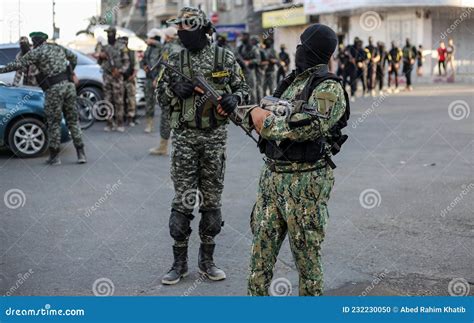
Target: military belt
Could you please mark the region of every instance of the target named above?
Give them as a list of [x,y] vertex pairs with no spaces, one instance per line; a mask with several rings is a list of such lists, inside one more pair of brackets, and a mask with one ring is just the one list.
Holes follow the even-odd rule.
[[327,163],[323,161],[319,161],[315,163],[311,163],[303,162],[300,163],[296,162],[288,162],[280,161],[264,158],[265,163],[269,170],[276,173],[294,173],[309,172],[325,168],[327,167]]

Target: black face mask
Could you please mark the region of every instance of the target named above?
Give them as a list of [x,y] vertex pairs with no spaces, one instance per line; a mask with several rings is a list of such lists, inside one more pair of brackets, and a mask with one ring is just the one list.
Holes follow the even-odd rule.
[[110,45],[114,45],[116,40],[116,35],[114,34],[108,34],[107,36],[108,44]]
[[298,74],[303,72],[308,69],[320,64],[328,64],[329,61],[337,46],[337,37],[334,31],[330,28],[321,24],[313,24],[305,30],[300,37],[301,45],[297,46],[295,57],[296,70]]
[[29,50],[30,52],[30,45],[27,43],[21,42],[20,45],[20,47],[22,55],[25,55]]
[[178,32],[178,36],[182,43],[183,43],[184,47],[191,51],[195,51],[203,49],[208,43],[208,41],[205,30],[201,28],[200,28],[196,30],[179,30]]
[[33,45],[34,49],[35,48],[39,46],[45,42],[46,40],[46,39],[39,37],[33,37],[31,38]]

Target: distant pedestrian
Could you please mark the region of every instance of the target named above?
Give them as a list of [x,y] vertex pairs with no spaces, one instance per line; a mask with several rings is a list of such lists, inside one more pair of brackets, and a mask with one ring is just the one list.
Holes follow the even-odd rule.
[[411,76],[417,55],[417,51],[416,47],[412,45],[409,38],[406,39],[406,44],[403,49],[403,73],[405,74],[406,80],[406,90],[408,91],[412,91],[412,85]]
[[398,93],[399,89],[398,88],[398,73],[401,59],[402,60],[403,55],[401,50],[400,49],[397,45],[395,41],[392,41],[391,46],[391,48],[388,53],[388,60],[389,64],[388,71],[388,86],[390,91],[391,89],[391,76],[394,75],[395,83],[395,88],[392,92]]
[[[438,54],[438,66],[439,76],[446,75],[446,58],[447,52],[446,47],[444,41],[440,41],[440,45],[437,50]],[[443,68],[443,72],[442,74],[441,68]]]
[[286,47],[285,44],[281,44],[280,49],[280,51],[278,55],[279,61],[279,67],[277,73],[277,83],[278,83],[285,77],[289,70],[290,61],[290,57],[286,51]]
[[421,77],[422,75],[423,77],[423,59],[424,61],[423,54],[423,48],[421,44],[420,44],[417,51],[417,76]]
[[446,49],[446,59],[447,65],[450,69],[451,76],[455,74],[455,72],[454,58],[455,48],[453,38],[448,40],[448,45]]

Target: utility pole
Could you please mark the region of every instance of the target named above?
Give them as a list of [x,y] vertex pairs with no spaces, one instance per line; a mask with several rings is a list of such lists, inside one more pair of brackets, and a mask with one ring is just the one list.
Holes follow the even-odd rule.
[[18,39],[20,38],[21,34],[21,14],[20,1],[22,0],[18,0]]
[[52,0],[52,13],[53,29],[53,35],[52,37],[54,41],[55,38],[55,33],[56,29],[55,20],[55,0]]

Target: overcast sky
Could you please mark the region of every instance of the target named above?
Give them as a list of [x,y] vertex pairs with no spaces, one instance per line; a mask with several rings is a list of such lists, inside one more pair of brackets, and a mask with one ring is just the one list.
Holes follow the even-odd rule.
[[[20,35],[27,35],[32,31],[42,31],[47,33],[51,38],[53,29],[52,24],[52,0],[0,0],[0,43],[16,42]],[[87,18],[91,16],[96,15],[100,12],[100,0],[56,0],[56,26],[60,28],[60,38],[63,40],[69,40],[73,39],[76,32],[88,26]]]

